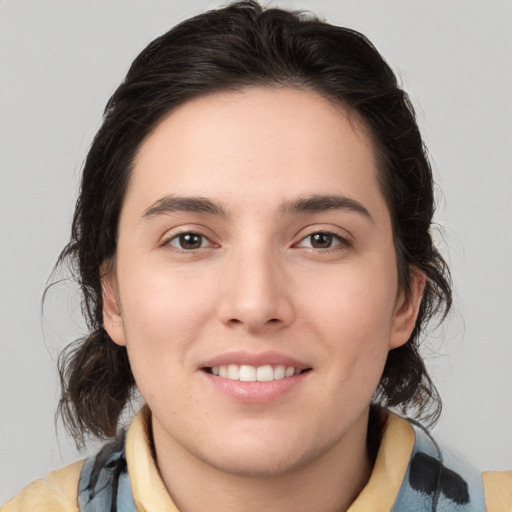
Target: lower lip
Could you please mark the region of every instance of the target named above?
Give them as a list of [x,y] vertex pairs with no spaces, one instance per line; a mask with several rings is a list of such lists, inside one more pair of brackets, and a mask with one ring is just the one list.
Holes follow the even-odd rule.
[[310,370],[291,377],[263,382],[248,382],[226,379],[206,372],[202,372],[208,380],[217,390],[238,402],[249,404],[261,404],[274,401],[282,397],[290,392],[299,385],[312,372]]

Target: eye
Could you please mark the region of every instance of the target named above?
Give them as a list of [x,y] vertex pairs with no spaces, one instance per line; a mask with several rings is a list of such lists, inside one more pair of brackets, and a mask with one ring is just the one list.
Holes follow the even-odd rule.
[[188,251],[202,248],[207,247],[211,244],[208,238],[200,234],[192,232],[184,232],[177,235],[170,239],[167,244],[182,250],[186,250]]
[[343,244],[347,245],[347,242],[339,236],[332,233],[326,232],[317,232],[309,235],[301,240],[297,245],[299,247],[307,247],[315,249],[330,249],[334,247],[339,246]]

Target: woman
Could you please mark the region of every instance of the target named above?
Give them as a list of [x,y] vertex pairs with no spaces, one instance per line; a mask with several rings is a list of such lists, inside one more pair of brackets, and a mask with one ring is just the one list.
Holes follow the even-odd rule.
[[383,409],[395,405],[421,419],[435,421],[441,405],[418,351],[418,338],[430,316],[447,312],[451,302],[449,273],[430,236],[434,200],[431,171],[409,102],[388,66],[368,41],[358,33],[278,10],[265,10],[248,1],[190,19],[151,43],[140,55],[107,106],[104,122],[87,157],[71,240],[59,258],[77,265],[91,333],[68,351],[61,360],[63,390],[60,410],[79,443],[86,434],[114,438],[121,414],[136,385],[146,403],[127,432],[87,461],[72,465],[25,489],[4,510],[35,508],[58,510],[273,510],[412,510],[479,510],[496,507],[497,486],[507,475],[485,475],[485,496],[479,473],[444,454],[422,428]]

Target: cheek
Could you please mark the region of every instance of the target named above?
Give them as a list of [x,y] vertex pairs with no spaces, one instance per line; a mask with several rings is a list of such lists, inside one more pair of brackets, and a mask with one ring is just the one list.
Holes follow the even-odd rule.
[[[141,337],[146,330],[161,330],[163,336],[179,335],[182,330],[193,329],[205,312],[210,310],[212,305],[211,292],[214,283],[208,281],[203,274],[194,268],[178,269],[170,268],[164,264],[155,264],[150,263],[143,263],[135,268],[128,266],[121,276],[119,280],[123,285],[120,291],[123,310],[126,314],[126,320],[129,326],[137,330]],[[165,329],[171,325],[173,329]]]
[[330,278],[325,280],[323,287],[312,288],[315,292],[303,293],[307,299],[303,304],[302,316],[308,319],[308,324],[318,331],[314,337],[324,341],[328,352],[337,366],[339,379],[365,379],[372,373],[379,380],[387,355],[393,322],[393,316],[397,286],[396,269],[392,264],[383,268],[382,263],[378,265],[373,265],[369,263],[358,268],[344,269],[331,273]]
[[129,266],[119,269],[119,281],[122,285],[119,290],[121,301],[123,325],[128,353],[133,372],[139,388],[143,388],[145,382],[156,379],[165,380],[175,379],[175,384],[179,386],[177,370],[195,371],[186,358],[191,346],[200,336],[200,332],[210,317],[214,301],[209,285],[192,272],[183,273],[171,271],[165,268],[146,265],[140,265],[137,269]]
[[329,326],[333,329],[352,330],[359,332],[377,330],[375,331],[389,332],[392,322],[397,291],[397,272],[393,263],[384,265],[381,261],[375,263],[371,261],[358,265],[349,265],[331,271],[323,276],[319,274],[312,276],[309,282],[302,278],[303,284],[297,279],[299,290],[295,294],[303,297],[302,306],[304,315],[317,318],[322,325]]

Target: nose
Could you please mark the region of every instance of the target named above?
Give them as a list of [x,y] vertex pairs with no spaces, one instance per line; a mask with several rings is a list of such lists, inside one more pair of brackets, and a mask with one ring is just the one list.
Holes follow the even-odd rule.
[[222,298],[219,309],[222,322],[231,327],[237,326],[244,327],[251,333],[277,330],[291,324],[296,316],[290,293],[290,288],[283,262],[273,254],[271,250],[253,247],[246,250],[239,250],[234,254],[225,271],[221,284],[224,291],[220,294]]

